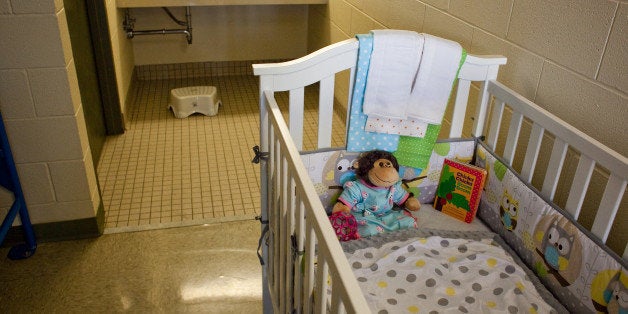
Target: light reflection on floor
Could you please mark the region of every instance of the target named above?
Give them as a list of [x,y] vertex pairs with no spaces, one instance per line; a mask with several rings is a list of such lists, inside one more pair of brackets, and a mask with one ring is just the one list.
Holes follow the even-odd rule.
[[192,280],[182,285],[180,292],[182,301],[188,303],[193,303],[209,301],[223,300],[227,299],[231,300],[248,301],[261,299],[262,295],[260,288],[262,284],[261,278],[253,278],[235,277],[222,275],[216,278],[206,281],[198,281]]
[[[106,313],[119,312],[164,313],[194,312],[209,313],[262,313],[262,289],[261,268],[256,252],[260,230],[259,221],[248,220],[195,226],[126,233],[107,234],[99,238],[48,243],[40,243],[36,253],[28,259],[19,262],[0,257],[0,313]],[[0,253],[6,256],[9,248],[1,248]]]

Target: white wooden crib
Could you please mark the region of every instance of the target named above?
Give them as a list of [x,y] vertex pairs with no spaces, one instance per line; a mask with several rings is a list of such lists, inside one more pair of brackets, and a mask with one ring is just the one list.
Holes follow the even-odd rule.
[[[303,164],[300,153],[302,149],[304,93],[305,87],[315,83],[319,84],[318,149],[330,148],[332,132],[331,120],[334,110],[335,77],[338,72],[350,70],[348,91],[352,90],[358,47],[357,39],[349,39],[321,49],[304,57],[289,62],[253,65],[254,74],[260,76],[260,108],[261,126],[260,133],[262,230],[267,229],[262,245],[265,312],[366,313],[370,311],[356,279],[332,228],[323,206]],[[499,66],[506,63],[506,58],[499,56],[468,56],[460,71],[449,134],[450,138],[461,138],[465,119],[473,118],[472,136],[485,136],[485,145],[494,150],[499,144],[503,149],[502,158],[510,165],[521,152],[517,151],[522,126],[528,121],[532,126],[520,175],[528,182],[532,180],[544,135],[550,134],[554,139],[547,172],[543,180],[542,194],[551,200],[554,196],[560,174],[568,149],[576,150],[580,156],[574,181],[565,208],[574,218],[579,216],[594,167],[600,166],[610,171],[609,179],[591,231],[602,243],[606,241],[624,193],[628,176],[628,160],[519,95],[496,80]],[[275,98],[275,92],[289,91],[289,126],[285,121]],[[475,113],[468,110],[472,81],[480,87]],[[508,130],[500,130],[500,124],[507,118]],[[623,255],[624,260],[628,257],[628,246]],[[498,139],[506,139],[502,144]]]

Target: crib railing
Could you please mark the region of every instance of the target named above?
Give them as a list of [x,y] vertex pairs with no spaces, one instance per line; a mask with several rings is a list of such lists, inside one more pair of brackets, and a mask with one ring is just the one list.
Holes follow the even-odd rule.
[[[268,248],[273,254],[266,254],[267,268],[266,276],[269,286],[273,309],[280,313],[324,313],[329,310],[333,313],[368,313],[369,309],[346,258],[331,258],[344,254],[330,224],[329,220],[302,162],[298,149],[291,140],[290,133],[272,92],[265,92],[267,115],[267,133],[270,152],[266,168],[272,179],[269,183],[267,216],[270,232]],[[290,248],[293,252],[284,252]]]
[[[561,174],[564,167],[567,153],[569,149],[575,150],[579,160],[564,207],[576,220],[580,216],[586,193],[590,186],[592,175],[596,166],[604,168],[608,171],[608,180],[605,188],[590,231],[605,244],[616,216],[626,188],[628,177],[628,159],[526,99],[497,81],[490,81],[487,87],[488,93],[495,97],[486,140],[487,145],[492,149],[496,149],[499,137],[503,142],[503,157],[511,166],[517,154],[517,149],[525,117],[534,122],[532,124],[520,173],[525,182],[531,183],[539,160],[544,135],[548,135],[554,140],[547,164],[547,170],[542,178],[541,193],[550,200],[554,200]],[[502,121],[509,123],[507,132],[500,132]],[[628,244],[623,253],[623,259],[628,259]],[[504,116],[507,111],[510,115],[510,120],[506,122]]]

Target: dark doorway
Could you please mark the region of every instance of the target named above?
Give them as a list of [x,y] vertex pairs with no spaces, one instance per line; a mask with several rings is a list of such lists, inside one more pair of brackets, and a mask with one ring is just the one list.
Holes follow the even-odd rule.
[[108,27],[107,24],[105,4],[103,0],[64,0],[64,4],[80,91],[82,104],[92,156],[95,168],[98,164],[103,147],[107,135],[123,133],[124,127],[120,108]]

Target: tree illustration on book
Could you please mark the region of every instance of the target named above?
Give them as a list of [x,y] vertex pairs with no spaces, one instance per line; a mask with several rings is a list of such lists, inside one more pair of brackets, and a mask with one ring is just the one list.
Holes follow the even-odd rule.
[[446,214],[463,221],[470,223],[473,219],[477,210],[482,189],[486,176],[486,170],[469,164],[463,163],[448,159],[445,159],[434,203],[434,208]]
[[441,181],[436,195],[440,198],[436,208],[438,210],[442,210],[442,208],[445,204],[449,203],[459,208],[465,209],[466,211],[470,211],[469,202],[466,196],[456,192],[456,181],[454,172],[451,172],[448,165],[445,165],[442,170]]

